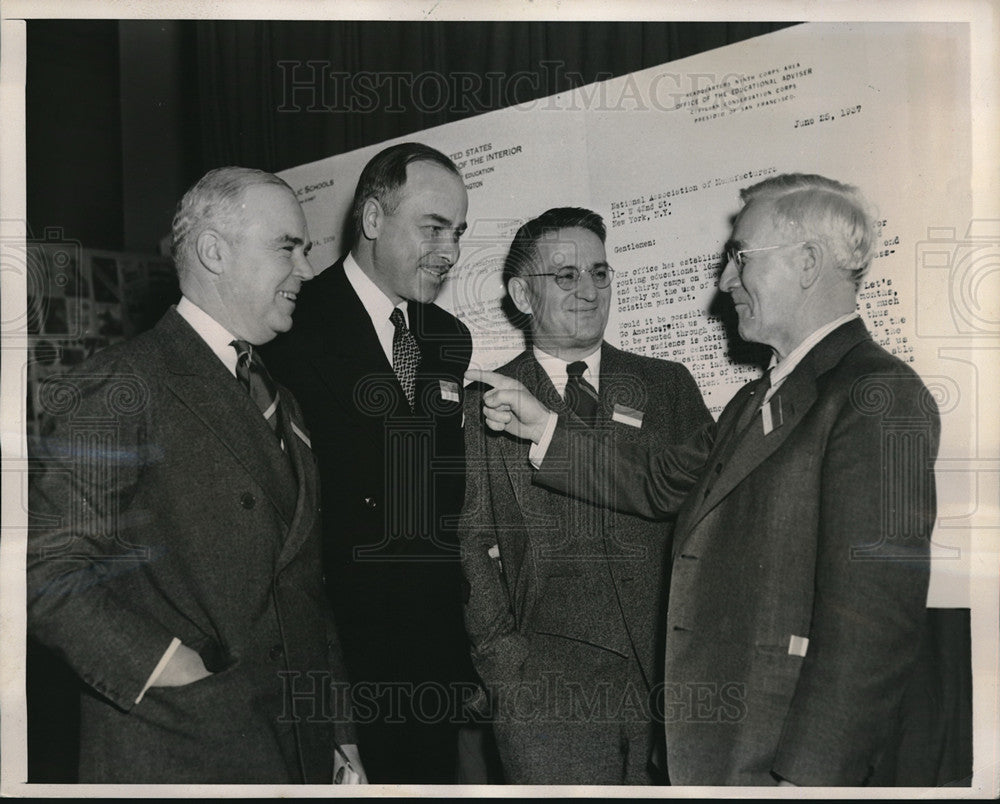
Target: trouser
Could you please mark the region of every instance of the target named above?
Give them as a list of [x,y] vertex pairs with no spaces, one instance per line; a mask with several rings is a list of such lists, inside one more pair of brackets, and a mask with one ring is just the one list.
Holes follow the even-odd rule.
[[655,720],[653,702],[636,660],[577,641],[555,636],[535,634],[519,681],[494,691],[494,730],[507,784],[646,785],[659,782],[649,763],[659,727]]

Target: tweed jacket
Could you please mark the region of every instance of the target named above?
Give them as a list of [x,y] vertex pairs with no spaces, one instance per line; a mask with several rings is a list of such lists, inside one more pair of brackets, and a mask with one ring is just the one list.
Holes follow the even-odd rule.
[[[663,634],[671,526],[582,502],[532,484],[527,443],[485,428],[481,414],[481,392],[466,396],[466,422],[469,475],[461,536],[465,574],[469,585],[465,614],[476,667],[487,687],[523,679],[522,665],[530,652],[534,667],[557,671],[563,661],[565,639],[637,659],[648,692],[662,676]],[[602,347],[599,389],[601,422],[597,425],[620,441],[660,448],[684,440],[711,420],[694,380],[683,365],[628,353],[605,343]],[[565,412],[566,406],[530,349],[497,371],[518,379],[548,407]]]

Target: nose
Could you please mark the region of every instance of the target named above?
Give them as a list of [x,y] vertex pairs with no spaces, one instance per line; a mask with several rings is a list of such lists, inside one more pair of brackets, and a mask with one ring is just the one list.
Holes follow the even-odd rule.
[[598,289],[595,284],[590,270],[585,271],[580,271],[575,293],[580,298],[588,301],[592,301],[597,298]]
[[303,281],[311,280],[316,274],[308,258],[305,254],[298,254],[294,262],[293,274],[298,277]]
[[443,239],[436,252],[447,261],[449,267],[453,266],[458,260],[460,253],[460,244],[457,236],[449,238]]
[[734,289],[740,285],[740,276],[736,265],[733,260],[727,257],[726,264],[719,281],[719,289],[727,293],[731,293]]

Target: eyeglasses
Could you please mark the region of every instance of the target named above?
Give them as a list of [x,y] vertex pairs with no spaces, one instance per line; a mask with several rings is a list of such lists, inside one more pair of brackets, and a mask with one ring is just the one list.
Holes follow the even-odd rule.
[[804,245],[810,241],[798,241],[800,242],[775,245],[763,247],[743,249],[737,249],[733,246],[727,247],[726,254],[727,260],[735,264],[738,271],[742,271],[745,265],[744,255],[749,253],[779,249],[780,248]]
[[592,267],[580,269],[574,266],[569,266],[561,269],[557,272],[527,274],[523,276],[550,276],[555,277],[555,282],[560,289],[568,291],[576,289],[582,272],[589,273],[596,289],[604,289],[610,286],[615,272],[609,265],[596,265]]

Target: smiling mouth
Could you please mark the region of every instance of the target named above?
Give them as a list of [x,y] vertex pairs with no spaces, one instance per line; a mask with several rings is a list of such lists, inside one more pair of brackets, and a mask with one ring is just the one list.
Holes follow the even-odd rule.
[[439,279],[443,279],[449,273],[451,266],[447,265],[422,265],[421,269],[426,272]]
[[278,295],[287,300],[294,303],[297,299],[297,293],[292,292],[283,290],[279,290]]

